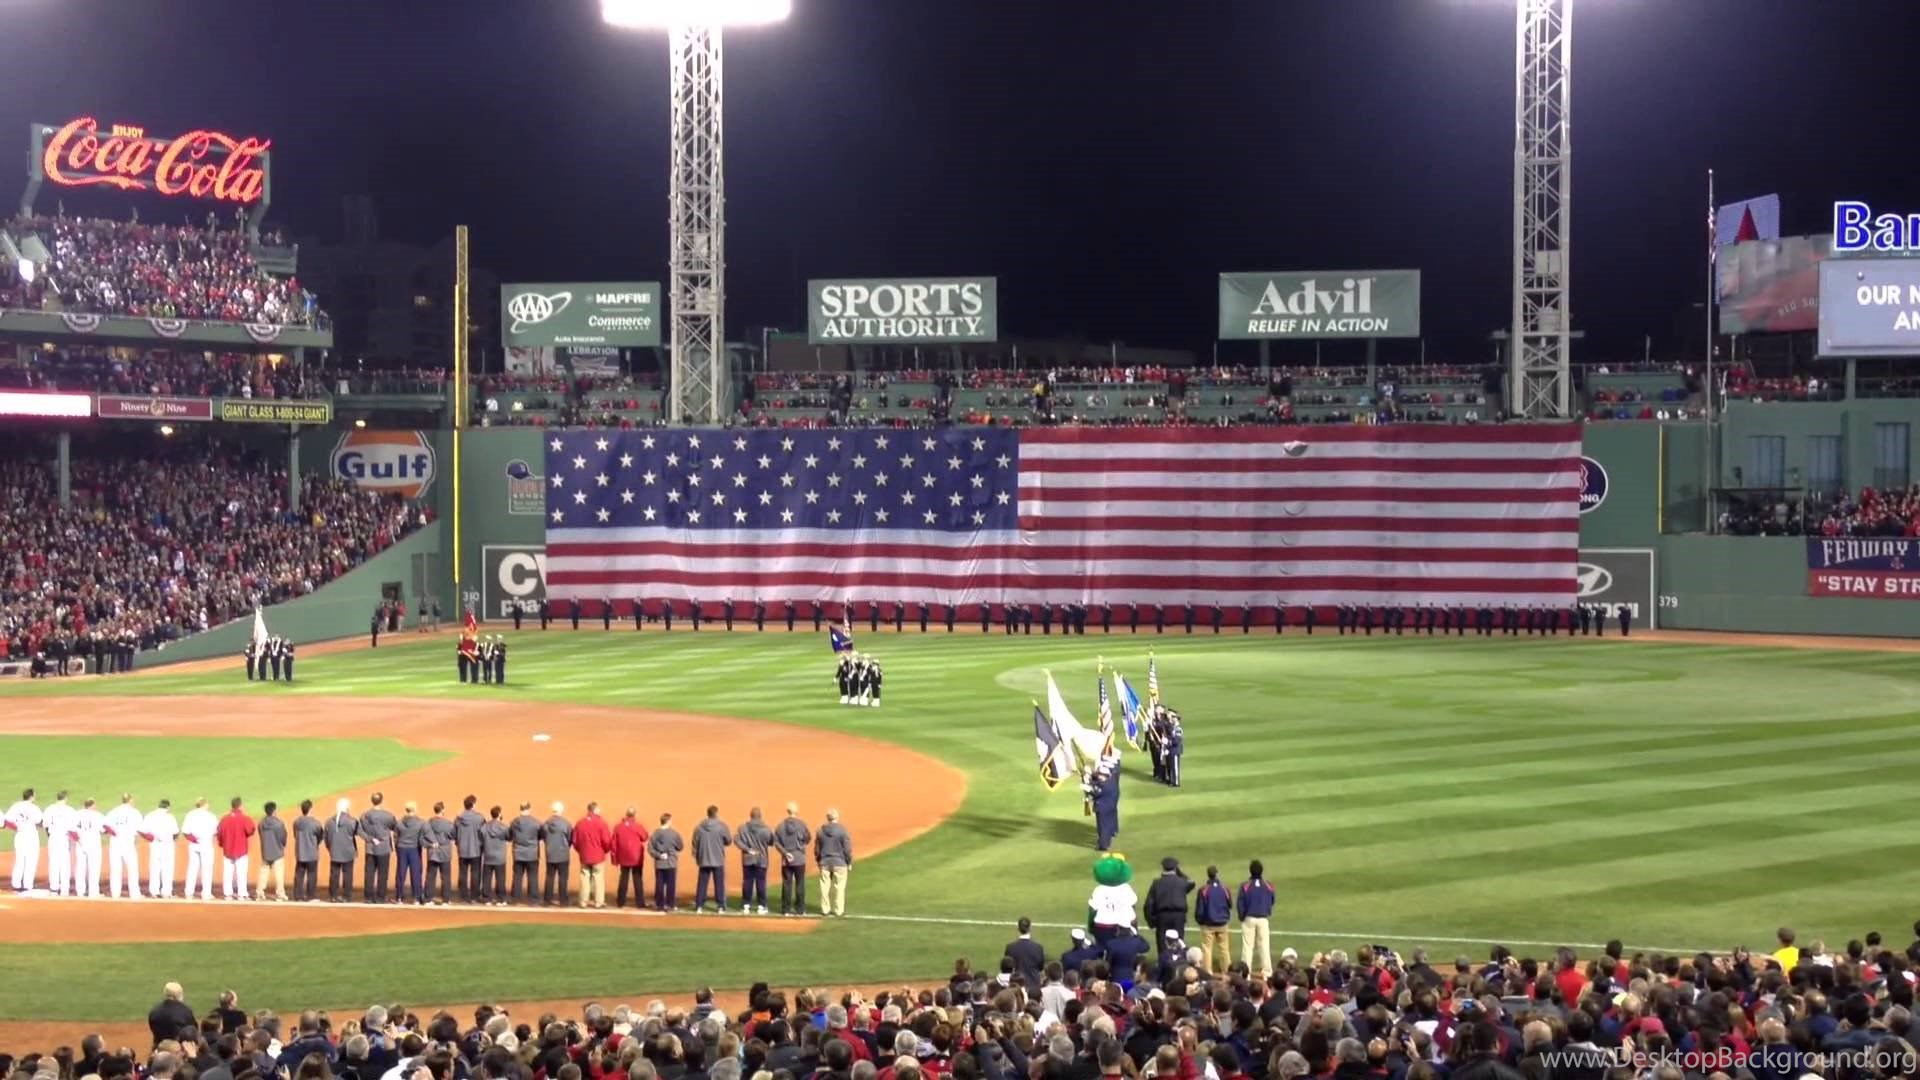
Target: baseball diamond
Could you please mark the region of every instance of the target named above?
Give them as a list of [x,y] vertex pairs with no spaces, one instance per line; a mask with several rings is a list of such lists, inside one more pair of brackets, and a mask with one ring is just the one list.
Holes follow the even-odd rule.
[[1920,154],[1861,103],[1910,95],[1915,0],[1819,4],[1226,0],[1173,4],[697,0],[279,5],[0,4],[27,172],[0,239],[0,1080],[1920,1080],[1920,372],[1920,199],[1896,190]]

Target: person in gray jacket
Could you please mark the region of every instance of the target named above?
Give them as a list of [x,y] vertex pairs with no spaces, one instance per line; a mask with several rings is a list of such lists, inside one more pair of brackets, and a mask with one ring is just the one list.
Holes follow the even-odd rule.
[[556,800],[552,805],[552,814],[542,826],[541,833],[545,846],[545,875],[542,893],[542,906],[566,906],[570,881],[570,863],[573,826],[564,815],[564,805]]
[[407,801],[396,829],[395,848],[397,865],[394,895],[397,902],[425,903],[423,891],[423,850],[425,846],[427,827],[426,821],[417,815],[417,804],[413,801]]
[[507,902],[507,877],[506,864],[508,859],[510,828],[502,816],[502,808],[497,805],[490,808],[490,817],[482,827],[483,860],[479,902],[496,906],[505,906]]
[[511,898],[514,903],[532,903],[539,888],[539,848],[541,824],[530,812],[530,802],[522,802],[519,808],[519,815],[509,824],[511,847],[512,865]]
[[703,820],[693,829],[692,842],[697,870],[695,902],[695,914],[704,914],[709,882],[712,884],[715,904],[719,913],[726,913],[725,866],[726,848],[732,845],[732,831],[718,816],[717,806],[710,805]]
[[369,903],[387,903],[392,847],[397,819],[383,805],[383,794],[376,791],[370,795],[371,808],[360,816],[359,829],[364,854],[363,899]]
[[826,821],[820,828],[815,841],[815,859],[822,876],[822,914],[828,917],[844,917],[847,876],[854,860],[850,834],[840,822],[837,809],[827,809]]
[[348,812],[350,803],[345,797],[337,800],[336,811],[324,824],[324,838],[329,860],[329,901],[336,903],[345,902],[351,895],[354,864],[358,853],[355,839],[358,832],[358,820]]
[[478,902],[480,885],[482,846],[481,832],[486,819],[474,809],[478,798],[470,794],[463,799],[463,811],[453,820],[454,838],[458,860],[458,874],[457,887],[459,899],[465,903]]
[[773,839],[773,831],[764,821],[762,810],[754,806],[750,812],[750,819],[735,832],[734,843],[740,852],[743,878],[741,911],[748,914],[767,914],[766,899],[769,850]]
[[321,823],[311,815],[312,800],[302,800],[299,817],[292,824],[295,866],[293,894],[295,900],[311,902],[315,899],[317,884],[317,871],[322,835]]
[[287,825],[276,816],[277,803],[267,802],[256,829],[261,851],[261,861],[255,893],[264,900],[268,881],[272,877],[275,888],[274,899],[281,902],[287,899],[285,879],[285,859],[288,837]]
[[801,916],[805,914],[806,867],[809,847],[812,838],[810,829],[798,815],[799,806],[791,801],[786,808],[786,817],[775,830],[773,844],[780,854],[782,875],[782,916]]
[[661,912],[671,912],[677,906],[677,867],[679,855],[684,849],[684,840],[672,826],[672,813],[661,813],[659,820],[659,827],[649,835],[646,851],[654,866],[654,905]]
[[444,816],[445,802],[436,802],[433,807],[433,817],[428,820],[425,833],[426,865],[425,891],[421,902],[425,903],[428,897],[433,898],[435,903],[442,905],[448,902],[449,882],[455,856],[454,844],[456,829],[454,822]]

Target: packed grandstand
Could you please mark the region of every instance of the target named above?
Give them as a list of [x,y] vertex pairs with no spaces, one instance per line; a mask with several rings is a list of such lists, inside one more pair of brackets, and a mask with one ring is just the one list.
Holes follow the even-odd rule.
[[941,984],[870,991],[756,986],[733,1001],[702,988],[683,1001],[585,1002],[576,1011],[517,1015],[504,1006],[483,1003],[468,1014],[381,1003],[351,1014],[250,1008],[235,995],[166,984],[148,1017],[146,1037],[110,1041],[81,1027],[61,1046],[6,1048],[0,1072],[19,1080],[227,1080],[613,1080],[1136,1080],[1699,1080],[1703,1078],[1886,1080],[1920,1074],[1920,1024],[1912,1008],[1920,942],[1895,952],[1874,932],[1834,952],[1783,927],[1774,949],[1674,954],[1624,949],[1616,940],[1582,958],[1566,947],[1535,957],[1495,945],[1483,960],[1464,954],[1440,963],[1418,948],[1405,957],[1377,944],[1310,954],[1287,948],[1269,960],[1192,936],[1166,938],[1158,954],[1131,931],[1100,946],[1079,932],[1034,941],[1023,923],[1002,957],[976,965],[963,957]]
[[60,507],[45,442],[28,436],[9,436],[0,452],[0,658],[96,656],[103,645],[153,649],[247,613],[256,605],[276,603],[315,591],[431,520],[431,510],[319,475],[305,477],[298,505],[289,504],[286,467],[218,440],[148,438],[136,440],[102,438],[75,444],[71,465],[71,506]]

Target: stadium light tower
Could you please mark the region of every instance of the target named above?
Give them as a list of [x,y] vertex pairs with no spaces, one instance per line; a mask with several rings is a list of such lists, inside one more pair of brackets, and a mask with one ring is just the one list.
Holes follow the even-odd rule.
[[668,419],[674,423],[720,423],[727,372],[724,330],[724,203],[722,141],[722,32],[724,28],[771,24],[787,18],[792,0],[601,0],[602,17],[607,24],[628,29],[665,30],[669,35],[671,116],[669,313],[670,353]]
[[1516,131],[1513,200],[1512,326],[1509,339],[1508,402],[1515,414],[1531,418],[1564,417],[1570,415],[1570,324],[1569,289],[1571,12],[1573,0],[1516,0]]

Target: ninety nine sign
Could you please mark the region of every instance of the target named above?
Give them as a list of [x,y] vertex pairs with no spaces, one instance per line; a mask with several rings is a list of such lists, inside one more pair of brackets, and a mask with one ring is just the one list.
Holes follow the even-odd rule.
[[543,283],[502,285],[501,299],[503,342],[509,348],[568,346],[573,347],[655,347],[661,345],[660,304],[661,288],[659,282],[619,282],[615,283]]
[[102,395],[96,397],[96,412],[100,418],[157,421],[207,421],[212,419],[212,399],[156,396]]
[[261,156],[268,152],[271,142],[253,137],[238,138],[218,131],[200,128],[172,138],[149,137],[141,127],[114,124],[103,134],[95,117],[80,117],[61,126],[37,125],[37,133],[45,138],[38,164],[45,179],[67,187],[106,185],[129,191],[154,191],[162,195],[196,197],[246,204],[258,202],[264,193],[266,178]]
[[1420,272],[1416,270],[1224,273],[1219,276],[1219,337],[1224,340],[1260,339],[1409,338],[1420,335]]
[[997,278],[991,277],[815,280],[808,281],[809,342],[815,344],[916,344],[993,342],[997,340]]
[[328,401],[284,401],[228,398],[220,400],[219,417],[224,422],[260,422],[325,424],[332,420],[332,404]]

